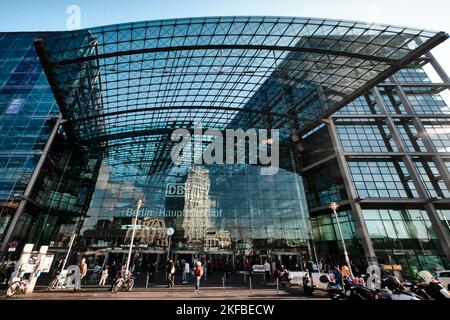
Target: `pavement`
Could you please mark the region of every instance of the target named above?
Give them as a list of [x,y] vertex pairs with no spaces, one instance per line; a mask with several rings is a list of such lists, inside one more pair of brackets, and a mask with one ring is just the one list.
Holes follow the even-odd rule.
[[212,286],[201,288],[196,292],[192,286],[179,286],[169,289],[164,286],[152,286],[147,289],[143,288],[137,288],[130,292],[119,292],[115,294],[108,290],[109,287],[100,288],[92,285],[90,286],[83,286],[81,290],[76,292],[72,289],[63,289],[48,291],[43,287],[37,287],[33,293],[27,295],[21,294],[17,294],[11,298],[6,298],[4,290],[0,290],[0,300],[6,299],[45,300],[113,300],[115,299],[122,300],[223,300],[318,300],[327,299],[326,293],[321,290],[315,290],[312,295],[307,295],[303,293],[303,289],[299,287],[281,288],[277,292],[276,287],[252,289],[240,287],[212,287]]

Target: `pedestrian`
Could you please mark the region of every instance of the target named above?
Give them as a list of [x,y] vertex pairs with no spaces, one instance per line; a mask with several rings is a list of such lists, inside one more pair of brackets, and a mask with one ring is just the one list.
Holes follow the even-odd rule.
[[86,261],[87,260],[83,257],[81,260],[79,267],[80,269],[80,279],[82,279],[86,276],[88,268]]
[[106,281],[108,277],[108,270],[106,267],[101,273],[101,277],[99,282],[99,286],[101,287],[105,286]]
[[346,266],[348,265],[342,265],[341,268],[341,272],[344,278],[350,278],[350,272],[348,267]]
[[276,266],[276,261],[274,260],[272,260],[271,267],[271,271],[274,278],[274,280],[276,280],[275,271],[277,269]]
[[269,282],[270,278],[270,274],[271,266],[267,260],[266,260],[264,264],[265,276],[265,281],[268,282]]
[[194,274],[196,278],[195,286],[195,290],[198,291],[199,291],[200,287],[200,282],[201,278],[203,275],[203,270],[202,265],[200,261],[197,261],[195,270]]
[[175,269],[175,265],[172,259],[170,259],[167,264],[166,276],[167,278],[168,283],[167,288],[172,288],[174,285],[174,281]]
[[335,283],[341,285],[339,286],[343,287],[343,278],[340,268],[339,270],[339,265],[335,265],[335,266],[331,271],[332,275],[333,273]]
[[114,260],[111,265],[108,268],[108,282],[113,283],[116,277],[117,272],[116,267],[116,263]]
[[75,282],[75,286],[74,290],[77,291],[81,289],[81,283],[82,279],[86,276],[88,267],[87,268],[86,260],[83,256],[79,265],[80,276],[79,281],[77,278]]
[[189,280],[190,274],[190,266],[188,261],[185,261],[184,268],[183,280],[182,283],[187,284],[188,284],[190,279]]

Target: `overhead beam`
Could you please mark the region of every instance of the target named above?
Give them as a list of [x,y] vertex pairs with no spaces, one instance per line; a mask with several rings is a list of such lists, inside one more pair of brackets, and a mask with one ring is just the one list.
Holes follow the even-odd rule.
[[397,64],[398,60],[351,52],[346,52],[337,50],[313,48],[285,46],[263,45],[237,45],[203,45],[181,46],[158,47],[154,48],[147,48],[132,50],[126,50],[106,53],[90,56],[52,62],[50,66],[65,66],[91,60],[110,58],[129,55],[164,52],[186,51],[193,50],[257,50],[280,51],[323,54],[368,60],[386,63],[393,65]]

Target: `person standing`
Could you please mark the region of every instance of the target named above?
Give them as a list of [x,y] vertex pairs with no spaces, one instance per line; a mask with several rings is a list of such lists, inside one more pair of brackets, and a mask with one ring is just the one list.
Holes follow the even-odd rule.
[[339,286],[343,287],[343,278],[342,273],[339,268],[339,265],[335,265],[335,266],[331,271],[332,275],[333,273],[335,283],[341,285]]
[[107,281],[111,283],[113,283],[116,277],[117,272],[116,269],[116,263],[114,260],[111,265],[108,268],[108,277]]
[[80,265],[79,263],[80,276],[79,280],[77,279],[76,278],[75,287],[75,291],[77,291],[81,289],[81,283],[82,279],[86,276],[88,267],[87,268],[86,259],[83,257],[81,260]]
[[197,261],[195,270],[194,274],[196,278],[195,286],[195,290],[198,291],[199,291],[200,287],[200,282],[201,278],[203,275],[203,270],[202,265],[200,261]]
[[167,264],[166,276],[167,278],[168,283],[167,288],[171,288],[175,285],[174,284],[175,265],[172,259],[170,259]]
[[101,278],[99,282],[99,286],[101,287],[105,286],[106,281],[108,277],[108,270],[106,267],[105,269],[101,271]]
[[188,261],[185,261],[184,269],[183,282],[184,284],[188,284],[189,283],[190,271],[190,266]]
[[264,264],[265,274],[265,278],[266,282],[269,282],[270,278],[270,274],[271,266],[267,260],[266,260]]

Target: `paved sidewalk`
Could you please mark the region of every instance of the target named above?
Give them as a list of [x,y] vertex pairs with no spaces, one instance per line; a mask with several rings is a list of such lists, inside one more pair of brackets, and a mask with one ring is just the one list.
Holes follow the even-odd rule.
[[38,300],[109,300],[113,299],[124,300],[174,300],[181,299],[204,300],[244,300],[248,299],[263,300],[273,299],[292,300],[308,300],[327,299],[325,292],[316,289],[313,296],[306,296],[301,288],[292,288],[279,290],[278,295],[275,289],[256,289],[252,290],[241,288],[227,288],[224,291],[222,287],[212,287],[202,288],[196,293],[193,288],[183,287],[176,287],[172,289],[168,289],[163,286],[152,287],[145,291],[145,288],[138,288],[130,292],[120,292],[116,294],[109,291],[108,288],[89,287],[85,286],[79,293],[72,290],[64,290],[46,291],[41,288],[37,288],[34,293],[27,295],[18,294],[11,298],[6,298],[4,291],[0,291],[0,299],[15,299]]

